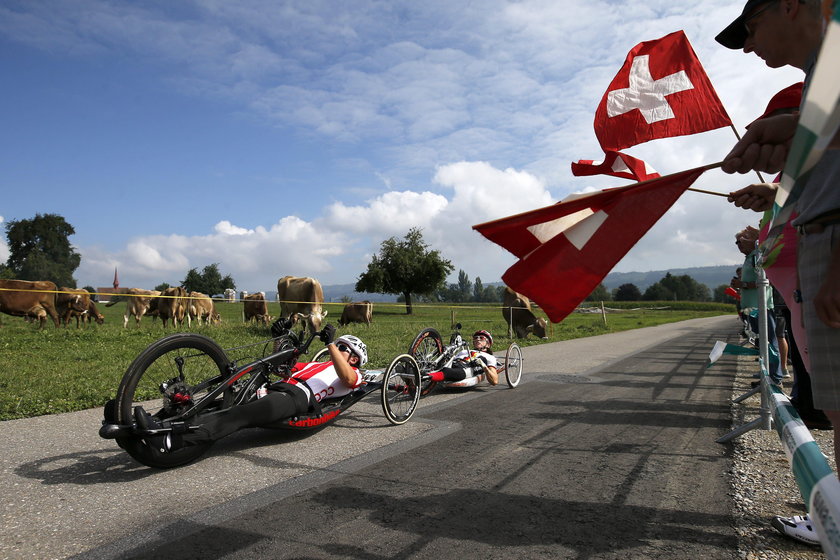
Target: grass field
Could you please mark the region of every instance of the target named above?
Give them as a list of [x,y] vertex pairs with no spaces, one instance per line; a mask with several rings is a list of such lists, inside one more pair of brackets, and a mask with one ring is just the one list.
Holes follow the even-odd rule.
[[[106,319],[105,324],[55,329],[50,322],[42,331],[20,319],[3,315],[0,330],[0,420],[4,420],[85,409],[100,406],[114,395],[124,371],[136,355],[150,343],[172,332],[172,327],[165,331],[160,322],[145,318],[138,329],[131,318],[128,329],[122,329],[124,304],[120,303],[110,308],[99,306]],[[375,304],[372,326],[354,325],[339,328],[338,332],[356,334],[369,345],[370,368],[383,368],[397,355],[406,351],[417,332],[426,327],[436,327],[447,341],[453,319],[462,324],[467,335],[479,328],[490,330],[496,340],[494,350],[501,352],[508,346],[507,329],[498,306],[467,305],[454,307],[415,304],[413,315],[406,315],[404,304]],[[606,326],[600,313],[575,313],[559,324],[550,325],[549,341],[558,341],[650,326],[693,318],[735,313],[734,305],[668,302],[625,302],[622,311],[608,314]],[[217,307],[224,320],[220,326],[193,326],[190,330],[210,336],[225,348],[243,347],[229,353],[237,360],[263,355],[268,330],[265,326],[245,325],[242,321],[242,306],[237,303],[218,303]],[[327,322],[336,323],[344,304],[325,304],[329,312]],[[523,346],[544,343],[531,337],[518,343]],[[268,308],[273,317],[279,313],[279,304],[271,303]],[[314,342],[312,354],[322,347],[321,342]]]

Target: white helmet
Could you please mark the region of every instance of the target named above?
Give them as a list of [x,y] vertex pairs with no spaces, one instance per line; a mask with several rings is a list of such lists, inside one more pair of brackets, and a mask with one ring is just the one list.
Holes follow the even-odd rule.
[[359,359],[359,367],[363,367],[367,363],[368,359],[367,349],[365,343],[357,337],[352,335],[343,335],[335,340],[335,344],[343,343],[346,344]]

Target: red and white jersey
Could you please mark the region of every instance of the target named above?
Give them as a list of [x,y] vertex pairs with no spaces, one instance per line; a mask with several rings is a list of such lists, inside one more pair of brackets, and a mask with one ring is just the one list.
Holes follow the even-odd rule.
[[[283,382],[298,386],[308,393],[307,386],[318,403],[324,398],[343,396],[351,392],[362,384],[362,376],[357,368],[352,368],[356,375],[356,380],[353,387],[348,387],[339,377],[332,362],[322,362],[298,363],[292,368],[292,376]],[[298,382],[303,380],[306,385]]]
[[466,361],[471,361],[483,356],[486,366],[493,367],[497,367],[498,362],[495,356],[490,353],[472,349],[468,350],[464,350],[458,353],[454,358]]

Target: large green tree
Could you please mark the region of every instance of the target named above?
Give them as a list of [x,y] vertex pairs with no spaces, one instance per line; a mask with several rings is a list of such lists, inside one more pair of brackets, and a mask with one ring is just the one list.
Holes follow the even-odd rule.
[[188,292],[195,291],[210,295],[222,294],[225,289],[235,289],[235,283],[231,275],[222,276],[217,262],[204,267],[201,273],[195,268],[190,269],[182,283],[184,287]]
[[9,250],[7,265],[15,278],[23,280],[49,280],[60,286],[76,287],[76,282],[73,276],[81,261],[81,257],[70,243],[69,236],[74,234],[75,230],[62,216],[55,214],[37,214],[33,219],[11,220],[5,226]]
[[654,301],[709,301],[711,297],[709,288],[705,285],[698,282],[688,275],[684,275],[676,276],[666,273],[662,280],[648,287],[643,296],[643,300]]
[[443,258],[437,250],[431,250],[423,240],[420,228],[412,228],[402,240],[392,237],[382,242],[379,253],[373,256],[366,272],[361,274],[355,286],[355,291],[395,294],[400,294],[404,297],[407,315],[412,313],[412,294],[429,295],[442,286],[447,276],[454,268],[450,261]]

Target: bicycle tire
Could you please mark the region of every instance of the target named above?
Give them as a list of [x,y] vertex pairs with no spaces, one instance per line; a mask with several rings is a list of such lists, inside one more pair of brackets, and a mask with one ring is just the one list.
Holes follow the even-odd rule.
[[324,362],[331,360],[328,347],[325,347],[320,350],[312,357],[311,362]]
[[402,354],[394,358],[382,376],[381,401],[384,414],[391,424],[400,425],[408,421],[416,410],[420,397],[421,378],[419,365],[412,355]]
[[511,388],[516,388],[521,381],[522,371],[524,363],[521,348],[514,342],[509,345],[506,351],[505,358],[505,372],[507,384]]
[[[136,357],[126,371],[118,389],[116,400],[117,421],[121,424],[133,424],[133,408],[141,404],[155,419],[164,420],[171,415],[179,405],[166,395],[160,385],[183,375],[183,385],[179,385],[179,392],[184,391],[193,399],[216,387],[227,377],[229,361],[223,349],[209,337],[192,333],[176,333],[153,342]],[[163,453],[140,437],[117,438],[118,444],[140,463],[155,468],[171,468],[186,464],[198,458],[206,452],[212,443],[188,446],[172,453]],[[226,399],[219,397],[216,409],[227,407]],[[192,393],[197,387],[199,393]]]
[[[408,352],[417,362],[420,368],[421,373],[427,373],[434,370],[435,365],[435,361],[443,352],[443,347],[442,338],[439,332],[433,328],[427,328],[420,331],[410,346]],[[430,380],[425,380],[421,386],[421,395],[424,396],[433,390],[437,382]]]

